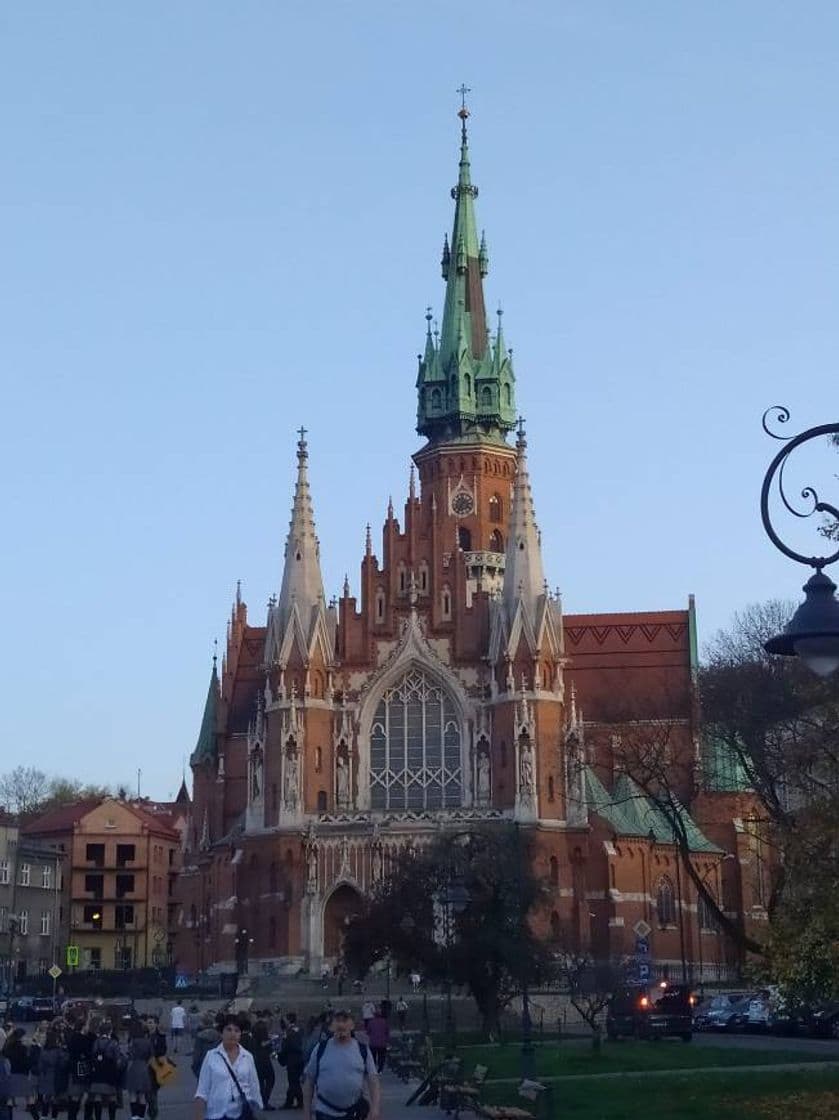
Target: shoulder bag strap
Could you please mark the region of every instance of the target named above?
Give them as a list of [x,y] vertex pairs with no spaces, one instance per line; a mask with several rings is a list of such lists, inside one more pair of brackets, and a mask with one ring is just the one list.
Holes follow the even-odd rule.
[[222,1059],[229,1072],[244,1103],[248,1105],[249,1103],[244,1093],[237,1077],[232,1067],[223,1054],[222,1055]]

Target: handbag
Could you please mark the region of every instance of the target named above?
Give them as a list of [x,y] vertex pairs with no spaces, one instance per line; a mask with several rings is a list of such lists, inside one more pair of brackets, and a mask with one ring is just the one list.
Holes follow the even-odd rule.
[[234,1082],[242,1100],[242,1112],[240,1120],[266,1120],[263,1112],[252,1104],[245,1095],[237,1077],[232,1067],[225,1057],[222,1054],[222,1058]]
[[175,1078],[177,1071],[177,1067],[165,1056],[153,1057],[148,1060],[148,1064],[153,1078],[159,1087],[163,1087]]

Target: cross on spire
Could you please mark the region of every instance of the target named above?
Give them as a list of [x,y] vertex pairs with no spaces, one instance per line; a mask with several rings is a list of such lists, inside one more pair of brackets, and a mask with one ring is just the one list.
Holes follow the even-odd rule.
[[466,86],[465,84],[461,84],[461,86],[455,91],[461,95],[462,105],[458,115],[463,118],[469,115],[469,112],[466,106],[466,95],[471,92],[471,88]]

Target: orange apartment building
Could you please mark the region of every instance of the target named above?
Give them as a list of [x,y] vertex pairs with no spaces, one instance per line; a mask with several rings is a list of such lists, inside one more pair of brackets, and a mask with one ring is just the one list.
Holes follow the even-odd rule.
[[58,807],[25,827],[28,838],[49,841],[66,853],[69,888],[69,916],[68,945],[78,950],[78,970],[125,969],[167,965],[171,961],[174,916],[173,887],[180,863],[186,792],[183,787],[179,801],[167,805],[110,798]]

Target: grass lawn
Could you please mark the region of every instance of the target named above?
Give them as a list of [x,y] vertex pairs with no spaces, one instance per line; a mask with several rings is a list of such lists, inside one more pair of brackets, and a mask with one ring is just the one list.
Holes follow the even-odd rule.
[[[833,1120],[839,1115],[839,1072],[774,1073],[769,1070],[765,1073],[733,1074],[708,1074],[697,1077],[677,1076],[651,1079],[635,1078],[590,1081],[572,1081],[552,1085],[551,1117],[545,1117],[544,1107],[538,1113],[546,1120],[722,1120]],[[519,1104],[532,1107],[516,1098],[514,1087],[488,1086],[482,1097],[487,1103]]]
[[[535,1070],[537,1077],[561,1077],[566,1075],[675,1069],[690,1069],[719,1066],[772,1065],[789,1062],[801,1063],[824,1060],[826,1055],[798,1052],[690,1045],[678,1040],[664,1039],[658,1042],[604,1042],[598,1055],[593,1052],[590,1043],[573,1043],[547,1044],[536,1047]],[[490,1079],[519,1076],[521,1067],[520,1046],[511,1043],[505,1046],[468,1047],[460,1052],[467,1076],[478,1064],[488,1066]]]

